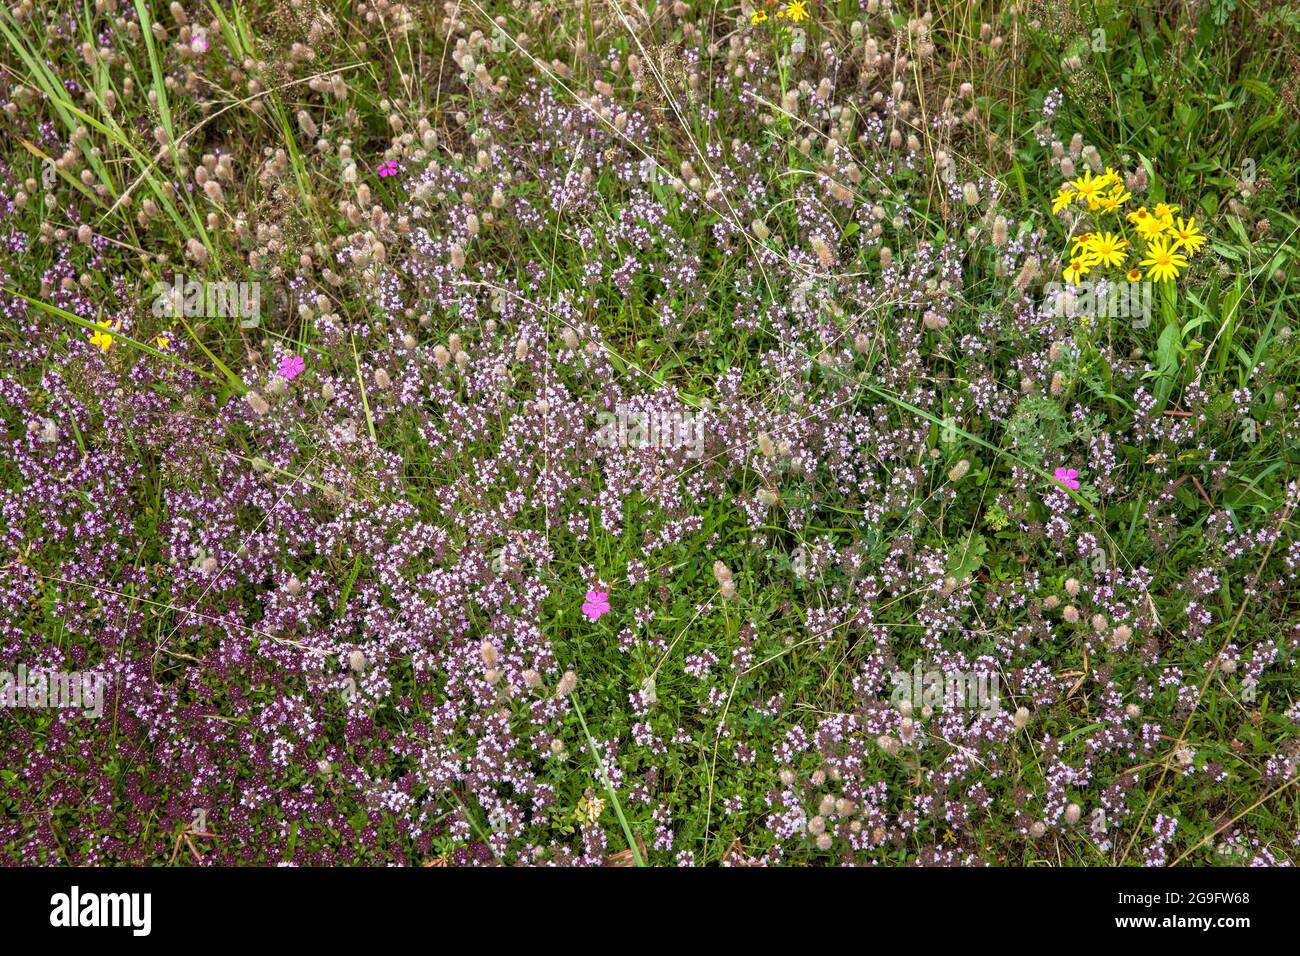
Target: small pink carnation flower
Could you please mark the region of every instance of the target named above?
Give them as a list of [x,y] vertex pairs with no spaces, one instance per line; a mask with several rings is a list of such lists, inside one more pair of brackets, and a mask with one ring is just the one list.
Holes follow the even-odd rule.
[[1063,467],[1057,467],[1054,472],[1054,478],[1059,482],[1072,490],[1078,490],[1080,487],[1077,470]]
[[295,355],[284,358],[281,362],[276,373],[287,381],[291,381],[305,370],[305,362],[303,358]]
[[381,177],[397,176],[399,169],[397,161],[389,161],[379,165],[377,174]]
[[610,612],[609,597],[607,592],[591,590],[586,593],[585,603],[581,606],[582,613],[592,621],[596,621],[605,614]]

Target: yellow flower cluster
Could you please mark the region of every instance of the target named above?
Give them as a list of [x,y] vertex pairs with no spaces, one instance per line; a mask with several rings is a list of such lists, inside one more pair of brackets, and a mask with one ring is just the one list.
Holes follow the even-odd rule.
[[[121,331],[122,323],[119,319],[115,324],[109,320],[101,320],[96,323],[97,328],[90,337],[90,343],[105,352],[111,348],[115,340],[113,333]],[[154,340],[159,350],[166,350],[170,345],[170,336],[161,333]]]
[[120,330],[122,322],[118,321],[115,326],[110,320],[103,320],[96,323],[99,329],[90,336],[90,343],[106,353],[115,341],[111,333]]
[[[787,19],[794,23],[798,23],[810,16],[807,10],[807,0],[791,0],[791,2],[780,7],[774,15],[776,19]],[[755,25],[765,22],[769,19],[768,14],[765,10],[758,10],[751,15],[751,24]]]
[[[1196,227],[1194,217],[1174,217],[1180,207],[1160,202],[1150,211],[1145,206],[1125,213],[1124,206],[1132,198],[1119,174],[1108,168],[1104,174],[1094,176],[1091,170],[1065,184],[1052,199],[1052,213],[1056,214],[1074,204],[1086,205],[1091,215],[1094,230],[1073,237],[1071,254],[1063,276],[1074,285],[1095,269],[1119,269],[1130,283],[1144,278],[1160,282],[1176,279],[1188,268],[1190,258],[1200,250],[1207,240]],[[1129,226],[1142,245],[1141,251],[1132,249]],[[1115,216],[1113,227],[1108,230],[1107,216]],[[1129,255],[1136,257],[1136,264],[1129,265]]]

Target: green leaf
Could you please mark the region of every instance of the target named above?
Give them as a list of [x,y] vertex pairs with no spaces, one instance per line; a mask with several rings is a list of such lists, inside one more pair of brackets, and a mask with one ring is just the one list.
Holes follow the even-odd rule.
[[1157,344],[1157,378],[1153,394],[1156,401],[1155,411],[1162,412],[1176,384],[1182,351],[1180,330],[1176,321],[1165,325]]
[[1241,85],[1250,92],[1270,102],[1275,101],[1276,95],[1272,89],[1262,82],[1253,78],[1247,78],[1242,81]]
[[1278,112],[1257,119],[1249,125],[1245,134],[1245,139],[1250,140],[1277,125],[1282,120],[1282,113]]
[[976,533],[970,540],[968,545],[961,552],[957,552],[950,556],[948,564],[948,573],[960,581],[970,578],[983,564],[983,558],[989,551],[987,540],[983,535]]

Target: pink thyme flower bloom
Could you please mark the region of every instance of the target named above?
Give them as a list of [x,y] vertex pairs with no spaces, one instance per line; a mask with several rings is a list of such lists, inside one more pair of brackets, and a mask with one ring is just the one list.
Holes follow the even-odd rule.
[[277,370],[278,374],[287,381],[291,381],[305,370],[305,362],[303,358],[299,356],[288,356],[282,360]]
[[610,612],[609,595],[605,592],[592,590],[587,592],[585,602],[582,606],[582,613],[594,622],[603,615]]
[[1074,469],[1068,469],[1064,467],[1057,467],[1054,472],[1054,477],[1058,482],[1073,490],[1078,490],[1080,486],[1078,479],[1078,471]]

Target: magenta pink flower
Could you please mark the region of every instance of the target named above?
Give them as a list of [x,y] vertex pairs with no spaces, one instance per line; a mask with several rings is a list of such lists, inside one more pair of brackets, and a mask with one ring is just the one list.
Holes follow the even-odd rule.
[[388,161],[379,165],[377,174],[381,177],[397,176],[398,172],[398,165],[396,161]]
[[305,362],[303,358],[295,355],[284,358],[281,362],[276,373],[287,381],[291,381],[305,370]]
[[603,615],[610,612],[609,597],[607,592],[591,590],[587,592],[585,602],[582,606],[582,613],[594,622]]
[[1054,478],[1060,483],[1073,490],[1078,490],[1080,486],[1078,479],[1078,471],[1074,469],[1070,469],[1063,467],[1057,467],[1054,472]]

